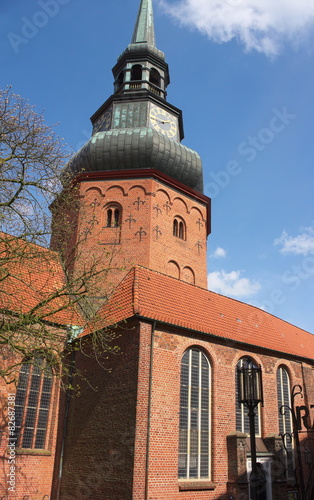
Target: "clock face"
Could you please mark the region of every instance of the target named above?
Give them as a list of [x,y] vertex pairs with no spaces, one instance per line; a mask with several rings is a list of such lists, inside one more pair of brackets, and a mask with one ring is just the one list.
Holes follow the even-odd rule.
[[162,108],[156,106],[152,106],[150,113],[150,123],[153,128],[160,133],[170,138],[174,138],[177,133],[177,122],[175,117]]
[[94,124],[94,133],[101,131],[105,131],[109,129],[111,124],[111,118],[112,116],[111,109],[101,115]]

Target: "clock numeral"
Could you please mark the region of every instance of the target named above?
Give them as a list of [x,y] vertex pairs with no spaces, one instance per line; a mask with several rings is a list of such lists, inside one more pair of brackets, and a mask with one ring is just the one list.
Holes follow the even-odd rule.
[[177,131],[177,126],[174,117],[168,112],[162,108],[156,107],[152,107],[150,111],[150,122],[152,127],[158,132],[170,138],[172,138],[176,135]]

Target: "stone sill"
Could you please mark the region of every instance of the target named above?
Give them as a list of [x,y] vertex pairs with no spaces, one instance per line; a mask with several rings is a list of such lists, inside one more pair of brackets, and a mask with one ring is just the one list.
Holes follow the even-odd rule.
[[51,451],[46,450],[42,449],[31,449],[17,448],[15,451],[17,455],[29,455],[46,456],[50,456],[52,455]]
[[179,481],[178,486],[179,484],[179,491],[198,490],[214,490],[217,486],[212,482],[208,480],[198,480],[192,481],[194,480],[187,480],[185,481]]

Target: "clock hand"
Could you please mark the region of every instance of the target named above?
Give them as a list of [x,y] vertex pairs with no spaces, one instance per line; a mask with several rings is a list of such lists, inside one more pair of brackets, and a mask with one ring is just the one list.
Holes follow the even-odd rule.
[[166,121],[163,121],[156,118],[152,117],[152,120],[158,121],[157,122],[162,124],[169,123],[170,123],[170,120]]

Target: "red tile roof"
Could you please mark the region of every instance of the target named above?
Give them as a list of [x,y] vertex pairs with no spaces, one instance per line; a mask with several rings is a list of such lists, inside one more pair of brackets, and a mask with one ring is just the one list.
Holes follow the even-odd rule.
[[67,289],[63,270],[57,253],[15,237],[0,232],[0,310],[23,314],[32,312],[38,317],[60,325],[82,325],[82,319],[71,303]]
[[90,325],[83,333],[88,334],[92,330],[112,324],[131,317],[137,314],[143,317],[196,331],[247,344],[306,358],[314,358],[314,335],[290,324],[258,308],[178,280],[151,270],[136,265],[119,285],[109,301],[99,312],[99,324]]

